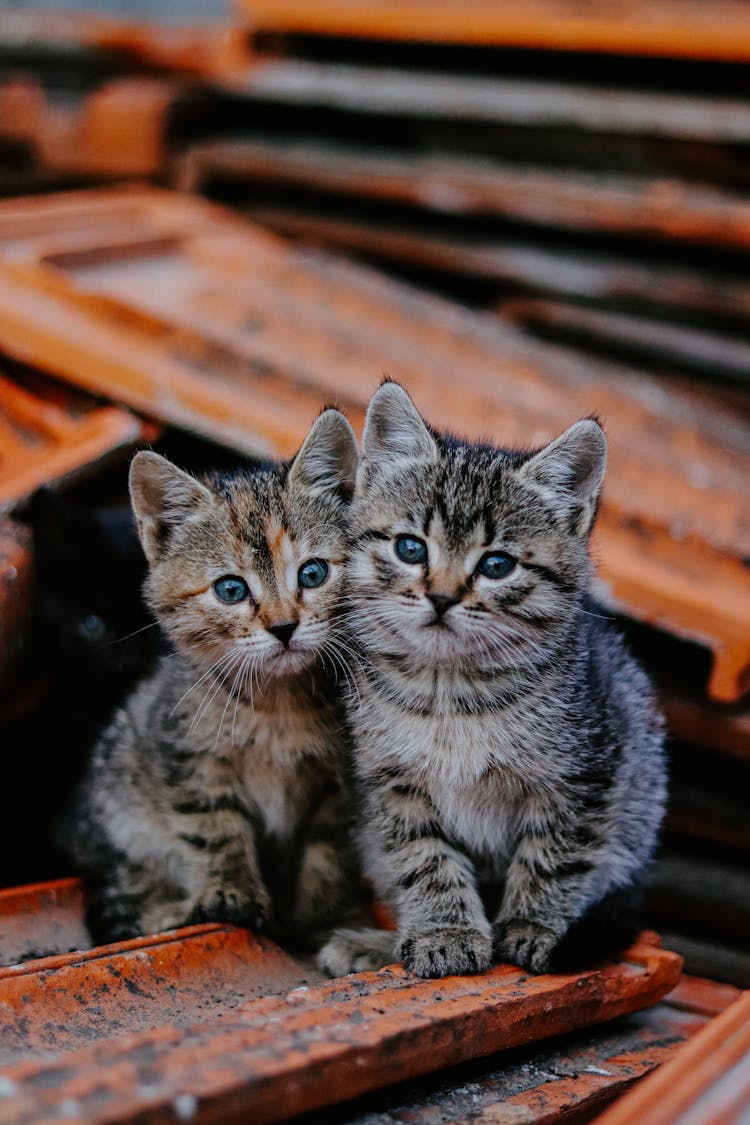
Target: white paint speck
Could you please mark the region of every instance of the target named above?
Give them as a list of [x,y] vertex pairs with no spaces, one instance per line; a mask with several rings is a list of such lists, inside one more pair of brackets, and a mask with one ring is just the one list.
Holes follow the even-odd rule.
[[65,1099],[60,1103],[59,1108],[60,1114],[64,1117],[68,1117],[70,1118],[78,1116],[81,1112],[81,1106],[79,1102],[73,1099]]
[[15,1082],[7,1078],[0,1076],[0,1096],[5,1097],[10,1097],[17,1093],[18,1088]]
[[597,1075],[605,1076],[609,1077],[612,1076],[612,1072],[608,1071],[608,1070],[591,1065],[590,1065],[585,1068],[585,1072]]
[[180,1121],[190,1121],[194,1116],[197,1109],[197,1101],[195,1097],[191,1095],[179,1095],[173,1102],[174,1109],[177,1116]]

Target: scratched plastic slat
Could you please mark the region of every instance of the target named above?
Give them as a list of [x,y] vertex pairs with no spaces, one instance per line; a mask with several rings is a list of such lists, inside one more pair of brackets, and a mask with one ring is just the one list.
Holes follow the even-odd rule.
[[0,509],[12,507],[42,484],[60,479],[132,447],[144,433],[141,422],[131,414],[111,406],[95,406],[77,394],[62,393],[57,386],[46,387],[39,379],[25,386],[0,374]]
[[308,60],[258,58],[236,88],[244,98],[279,105],[324,108],[361,115],[364,125],[371,115],[386,115],[401,119],[455,120],[490,126],[577,130],[578,140],[587,132],[620,136],[634,135],[719,143],[747,143],[750,139],[750,107],[746,101],[724,97],[700,97],[692,93],[679,94],[555,81],[469,75],[392,66],[364,66],[346,62],[327,63]]
[[240,181],[288,185],[354,198],[413,205],[439,214],[497,216],[535,225],[573,231],[596,232],[734,249],[750,246],[750,201],[739,193],[664,177],[657,178],[631,173],[550,169],[454,155],[411,154],[395,149],[365,148],[312,140],[234,140],[209,141],[194,147],[182,167],[181,183],[196,186],[212,175]]
[[540,444],[576,418],[598,411],[609,428],[610,460],[595,553],[600,565],[597,591],[606,604],[677,635],[705,644],[714,655],[709,691],[717,700],[737,700],[748,685],[750,666],[750,585],[744,560],[750,555],[747,484],[750,467],[750,427],[742,417],[714,403],[705,392],[683,389],[535,343],[490,314],[475,313],[329,255],[293,250],[281,240],[203,201],[156,191],[110,191],[9,202],[0,205],[0,349],[103,395],[109,395],[159,419],[192,428],[249,453],[291,454],[324,401],[337,400],[359,425],[368,398],[385,372],[403,381],[432,422],[460,432],[487,435],[500,444]]
[[750,992],[746,992],[682,1047],[668,1063],[598,1119],[599,1125],[745,1125],[750,1098]]
[[[680,959],[657,948],[635,946],[622,962],[574,975],[527,977],[505,965],[480,976],[430,981],[411,979],[399,967],[296,988],[284,996],[254,1000],[187,1027],[161,1022],[150,1030],[103,1039],[78,1050],[68,1050],[47,1061],[26,1061],[0,1071],[0,1122],[70,1121],[90,1125],[106,1122],[160,1122],[188,1115],[197,1122],[272,1122],[449,1065],[623,1015],[656,1002],[674,986],[680,973]],[[54,976],[46,978],[45,1018],[54,1024]],[[71,979],[69,996],[87,1003],[85,968],[77,981]]]
[[0,1002],[4,1016],[0,1045],[0,1069],[32,1059],[43,1060],[57,1054],[74,1051],[95,1042],[104,1042],[160,1027],[186,1027],[207,1019],[219,1019],[256,997],[268,997],[319,981],[316,970],[292,959],[272,943],[241,929],[205,924],[81,952],[30,961],[0,969]]
[[728,334],[642,316],[591,308],[564,302],[535,299],[516,299],[501,303],[500,310],[504,316],[519,324],[565,338],[587,339],[611,350],[625,350],[647,362],[667,363],[684,371],[695,370],[709,376],[721,375],[750,383],[750,344]]
[[[281,234],[316,244],[358,252],[377,262],[396,263],[497,284],[512,290],[531,290],[590,301],[644,302],[659,307],[684,309],[715,316],[750,317],[750,285],[741,279],[684,266],[640,261],[637,257],[585,251],[574,245],[561,249],[514,238],[503,242],[491,237],[470,238],[438,228],[426,216],[427,230],[414,218],[411,223],[395,223],[381,218],[339,219],[301,207],[243,204],[243,215]],[[183,169],[189,175],[189,156]]]
[[747,33],[748,5],[742,0],[715,0],[709,6],[697,0],[660,0],[657,5],[643,0],[592,0],[584,5],[571,0],[531,0],[521,5],[502,4],[494,0],[475,0],[470,6],[457,0],[377,0],[373,3],[353,3],[349,0],[321,0],[313,5],[303,0],[239,0],[250,28],[258,31],[346,36],[439,43],[453,43],[662,56],[695,59],[750,60],[750,38]]
[[366,1100],[333,1110],[329,1107],[306,1119],[309,1125],[370,1125],[380,1121],[395,1125],[435,1125],[439,1122],[470,1122],[482,1125],[542,1125],[587,1121],[674,1054],[684,1043],[739,996],[739,990],[704,979],[683,977],[679,985],[659,1005],[594,1029],[565,1035],[552,1041],[464,1065],[444,1073],[369,1095]]

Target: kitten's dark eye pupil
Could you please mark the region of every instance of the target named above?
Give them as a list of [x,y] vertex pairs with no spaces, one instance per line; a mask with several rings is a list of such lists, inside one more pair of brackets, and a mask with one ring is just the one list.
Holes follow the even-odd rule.
[[298,582],[300,587],[310,589],[321,586],[327,579],[329,572],[328,564],[323,559],[311,559],[301,565],[298,572]]
[[236,604],[248,598],[249,594],[249,588],[246,582],[240,577],[231,575],[222,577],[215,582],[213,587],[217,597],[226,604]]
[[500,552],[486,554],[481,560],[476,568],[478,573],[490,579],[496,580],[504,578],[512,572],[516,565],[516,560],[507,554]]
[[79,622],[79,633],[88,640],[96,641],[100,640],[106,635],[107,628],[103,619],[98,614],[89,614],[83,620]]
[[395,550],[398,557],[402,561],[408,564],[424,564],[427,560],[427,547],[424,541],[416,537],[404,535],[398,537],[395,541]]

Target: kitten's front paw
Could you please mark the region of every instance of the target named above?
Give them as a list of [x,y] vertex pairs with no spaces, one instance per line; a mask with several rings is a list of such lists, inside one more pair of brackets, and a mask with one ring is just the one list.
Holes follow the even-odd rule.
[[489,936],[473,927],[453,926],[434,927],[424,932],[414,934],[406,933],[401,936],[397,946],[397,955],[409,971],[421,977],[437,978],[452,975],[463,975],[479,973],[489,969],[492,958],[492,943]]
[[233,925],[246,927],[254,931],[263,929],[267,923],[270,911],[270,900],[265,892],[258,892],[253,896],[248,895],[247,890],[223,884],[212,885],[200,897],[193,907],[186,924],[190,925],[206,922],[223,922]]
[[532,920],[517,918],[495,923],[495,951],[497,958],[537,973],[544,973],[550,970],[552,954],[559,941],[559,935],[550,929]]
[[363,930],[341,930],[336,932],[321,949],[317,959],[320,969],[333,977],[341,976],[356,972],[375,971],[396,960],[395,947],[396,936],[393,932],[370,929]]

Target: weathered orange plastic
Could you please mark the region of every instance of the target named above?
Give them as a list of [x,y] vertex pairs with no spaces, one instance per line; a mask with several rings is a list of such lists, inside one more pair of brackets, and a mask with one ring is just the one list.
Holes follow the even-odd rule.
[[599,1125],[741,1125],[746,1122],[750,1095],[750,992],[745,992],[721,1014],[678,1050],[672,1059],[598,1119]]
[[144,434],[143,424],[133,414],[113,406],[100,406],[78,393],[72,394],[62,387],[38,379],[27,385],[0,374],[0,509],[11,507],[24,499],[39,486],[81,471],[117,454],[124,455]]
[[750,205],[745,194],[709,184],[699,186],[672,176],[651,176],[641,173],[619,173],[515,164],[509,161],[444,153],[414,153],[395,148],[361,147],[313,139],[228,139],[197,143],[181,160],[178,180],[180,186],[193,189],[211,176],[247,183],[302,188],[334,196],[413,206],[428,214],[495,216],[540,227],[656,240],[667,245],[676,242],[737,250],[750,246]]
[[178,83],[164,79],[139,76],[113,79],[75,101],[59,106],[49,102],[43,86],[32,78],[12,77],[0,85],[0,138],[23,142],[43,172],[80,176],[126,178],[156,176],[164,167],[167,116],[179,93]]
[[239,0],[249,27],[256,31],[360,37],[379,39],[632,54],[697,59],[750,61],[747,4],[740,0],[715,0],[709,6],[696,0],[662,0],[655,4],[640,0],[590,0],[585,5],[571,0],[530,0],[518,5],[479,0],[467,5],[456,0],[377,0],[359,4],[348,0],[320,0],[312,5],[304,0]]
[[429,981],[410,977],[400,966],[324,982],[310,966],[246,931],[221,925],[198,926],[91,949],[81,919],[82,902],[79,885],[69,880],[0,893],[0,930],[10,936],[5,955],[30,959],[0,967],[0,1002],[4,1016],[0,1055],[0,1122],[65,1119],[80,1123],[164,1121],[189,1104],[191,1120],[273,1122],[455,1063],[637,1011],[663,998],[677,983],[682,959],[653,945],[635,945],[622,960],[575,974],[532,977],[506,964],[479,976]]

